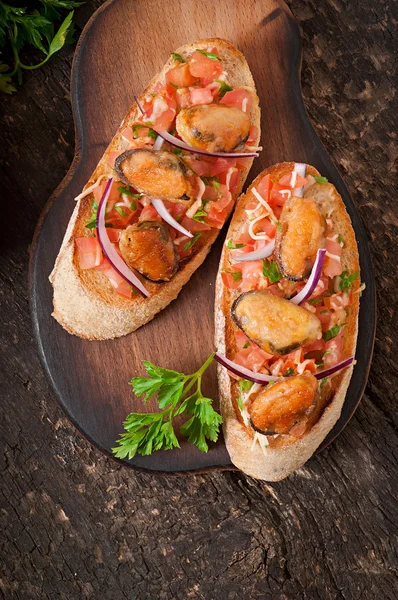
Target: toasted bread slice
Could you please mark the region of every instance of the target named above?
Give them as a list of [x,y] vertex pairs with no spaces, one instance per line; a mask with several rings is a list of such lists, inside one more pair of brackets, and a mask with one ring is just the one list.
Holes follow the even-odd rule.
[[[88,234],[85,224],[91,219],[93,196],[91,193],[77,202],[70,221],[50,279],[54,289],[54,309],[53,316],[65,329],[71,333],[90,340],[98,340],[114,338],[128,334],[148,322],[161,310],[176,298],[181,289],[204,260],[220,230],[212,229],[199,239],[195,246],[195,251],[192,257],[182,265],[171,281],[164,283],[145,282],[145,286],[151,294],[147,299],[135,295],[131,300],[120,296],[115,292],[108,279],[100,272],[93,269],[80,270],[74,239]],[[258,145],[260,133],[260,112],[253,79],[248,65],[242,53],[230,42],[222,39],[215,38],[202,40],[178,48],[176,52],[185,58],[197,49],[217,48],[228,76],[228,81],[233,88],[246,86],[254,90],[255,99],[249,114],[251,123],[257,128],[258,138],[253,145]],[[135,102],[127,114],[84,189],[94,184],[101,175],[113,175],[109,162],[112,153],[122,152],[126,149],[121,134],[125,127],[134,123],[141,114]],[[174,64],[171,57],[162,70],[150,83],[138,100],[142,103],[151,94],[158,82],[165,83],[165,74]],[[240,178],[237,189],[233,196],[235,201],[242,189],[253,159],[246,159],[247,167],[241,171]]]
[[[323,409],[317,421],[299,439],[292,439],[288,436],[279,436],[267,446],[257,443],[258,435],[250,425],[245,425],[238,404],[239,389],[237,379],[232,379],[225,368],[218,365],[218,378],[225,442],[232,461],[239,469],[256,478],[268,481],[281,480],[300,467],[310,458],[339,418],[352,372],[352,367],[346,368],[327,380],[330,382],[320,390]],[[356,241],[350,218],[346,210],[342,199],[333,185],[329,183],[321,184],[315,183],[305,190],[305,196],[314,198],[324,214],[332,212],[335,228],[345,242],[341,258],[342,269],[351,273],[359,270],[359,259]],[[235,336],[236,327],[231,318],[231,306],[241,292],[224,287],[221,276],[222,271],[230,269],[235,263],[230,260],[230,250],[224,245],[216,285],[215,320],[215,334],[216,348],[232,360],[237,352]],[[283,174],[293,169],[295,163],[281,163],[266,170],[257,177],[246,193],[240,197],[226,239],[237,239],[246,218],[245,207],[253,198],[250,190],[258,185],[261,180],[268,172],[273,180],[278,181]],[[359,294],[360,281],[359,277],[352,283],[352,301],[347,310],[347,323],[344,327],[343,342],[341,360],[353,356],[355,352],[358,328]],[[314,176],[320,175],[315,168],[307,166],[307,174]]]

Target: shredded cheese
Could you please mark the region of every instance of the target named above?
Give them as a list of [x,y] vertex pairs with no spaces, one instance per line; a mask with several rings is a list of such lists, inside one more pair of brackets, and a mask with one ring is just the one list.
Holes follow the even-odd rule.
[[271,238],[264,232],[256,234],[253,229],[256,223],[263,219],[265,215],[260,215],[260,216],[250,221],[249,228],[248,232],[252,239],[257,240],[266,240],[270,241]]
[[169,107],[166,101],[161,97],[156,97],[153,103],[152,113],[151,114],[147,119],[147,121],[151,122],[155,122],[161,115],[169,109]]
[[195,201],[185,214],[190,218],[193,218],[197,210],[201,207],[202,203],[202,197],[204,193],[206,187],[203,181],[199,178],[197,178],[199,183],[199,191]]
[[275,215],[272,209],[269,204],[265,201],[256,189],[255,187],[252,187],[251,191],[256,198],[267,210],[269,214],[270,215],[276,220],[277,220]]
[[297,178],[297,172],[295,171],[293,171],[291,176],[290,185],[290,186],[293,190],[295,187],[296,182]]
[[78,201],[82,199],[88,195],[95,189],[99,186],[103,178],[104,178],[109,176],[106,174],[102,174],[97,180],[97,181],[86,189],[80,194],[76,197],[75,196],[75,201]]
[[266,456],[266,448],[269,444],[267,437],[267,436],[263,435],[256,431],[254,435],[254,437],[253,442],[251,447],[251,451],[253,451],[257,442],[258,442],[265,456]]
[[226,177],[226,185],[229,191],[230,180],[233,173],[236,169],[234,167],[230,167],[227,172]]
[[247,112],[247,108],[248,100],[247,98],[244,98],[242,102],[242,111],[246,113]]
[[331,259],[333,259],[339,262],[341,262],[341,257],[330,253],[327,250],[325,253],[326,257],[327,256]]

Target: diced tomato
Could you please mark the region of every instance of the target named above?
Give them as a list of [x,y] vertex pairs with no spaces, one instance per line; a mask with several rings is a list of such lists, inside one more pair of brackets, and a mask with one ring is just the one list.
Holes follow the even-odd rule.
[[207,104],[211,104],[213,100],[213,96],[210,89],[206,88],[191,88],[190,93],[191,105]]
[[304,354],[308,354],[309,352],[322,351],[324,350],[325,344],[324,340],[322,338],[320,339],[315,341],[308,345],[307,345],[303,348]]
[[316,373],[317,367],[315,363],[315,359],[311,358],[313,359],[307,359],[300,363],[297,367],[297,373],[301,375],[304,371],[308,371],[312,373]]
[[200,232],[203,231],[210,230],[210,227],[204,223],[199,222],[186,216],[184,216],[183,221],[182,219],[181,225],[186,229],[192,233]]
[[235,332],[235,337],[236,343],[238,348],[243,348],[246,344],[250,345],[250,343],[245,333],[239,329],[238,328]]
[[236,159],[232,158],[226,158],[218,157],[220,158],[216,158],[212,164],[210,171],[211,176],[215,176],[227,170],[236,166]]
[[110,151],[107,162],[110,167],[114,169],[116,157],[117,158],[120,154],[120,151],[115,152],[115,151],[111,152]]
[[[284,362],[282,369],[281,370],[283,375],[285,376],[287,371],[290,369],[294,370],[295,371],[296,366],[294,362],[292,360],[288,359]],[[292,373],[289,374],[292,375]]]
[[324,364],[326,369],[336,364],[341,361],[342,347],[343,344],[342,339],[342,331],[338,335],[325,343],[325,355],[323,359]]
[[247,145],[253,145],[256,141],[257,143],[258,135],[258,128],[255,126],[253,125],[250,127],[249,136],[246,142]]
[[161,94],[165,89],[165,85],[160,81],[158,81],[154,89],[154,93],[159,94]]
[[275,223],[272,222],[268,217],[264,217],[264,218],[257,222],[254,227],[254,233],[264,232],[269,238],[271,238],[275,237],[276,227]]
[[94,199],[98,206],[101,199],[105,189],[106,183],[107,182],[103,182],[93,190]]
[[329,329],[330,321],[332,314],[332,312],[326,308],[322,304],[316,306],[316,315],[319,319],[321,323],[323,331],[327,331]]
[[268,286],[267,289],[269,292],[275,295],[280,297],[284,297],[285,294],[284,291],[279,288],[278,283],[276,283]]
[[279,358],[271,365],[270,366],[270,371],[273,376],[280,376],[281,374],[281,369],[282,369],[284,365],[284,361],[283,358]]
[[170,84],[171,83],[179,87],[188,87],[194,83],[195,83],[196,79],[191,73],[189,69],[189,64],[185,63],[169,70],[166,74],[166,83]]
[[149,122],[153,123],[152,127],[159,131],[166,130],[174,120],[176,112],[176,104],[175,100],[158,95],[154,98],[152,103],[146,108],[142,118],[142,122]]
[[233,360],[239,365],[245,368],[250,368],[248,364],[248,358],[252,351],[253,350],[249,347],[245,348],[243,348],[235,355]]
[[293,171],[283,175],[280,179],[278,183],[283,186],[287,188],[294,189],[301,187],[307,183],[307,180],[298,174],[296,176],[295,182],[293,186],[291,184],[293,173]]
[[262,178],[260,182],[256,187],[257,190],[264,200],[268,202],[270,198],[271,186],[272,188],[271,178],[269,174],[268,174]]
[[219,175],[220,183],[227,185],[228,189],[233,193],[235,192],[239,183],[240,177],[240,171],[236,167],[232,167]]
[[329,309],[337,310],[343,308],[347,307],[350,303],[350,298],[348,294],[344,293],[338,293],[324,299],[324,305]]
[[157,220],[161,220],[155,208],[151,205],[148,205],[143,208],[139,218],[140,221]]
[[253,348],[247,358],[248,368],[254,372],[258,372],[264,365],[267,360],[268,355],[262,349],[258,348]]
[[304,360],[304,355],[303,348],[300,348],[292,352],[287,355],[287,358],[292,361],[297,365]]
[[211,177],[211,170],[213,165],[211,161],[204,158],[195,158],[191,157],[189,160],[189,163],[194,171],[201,177]]
[[338,242],[327,237],[326,242],[326,250],[331,256],[326,255],[324,263],[323,272],[326,276],[331,277],[341,275],[342,271],[341,261],[339,259],[342,253],[342,248]]
[[124,140],[130,143],[134,142],[133,141],[133,133],[132,128],[131,126],[127,126],[121,133],[121,135]]
[[108,228],[106,229],[108,236],[109,240],[113,243],[118,243],[120,238],[120,235],[123,230],[124,229],[112,228]]
[[259,281],[262,276],[262,263],[261,259],[256,261],[249,261],[242,263],[241,267],[242,271],[242,291],[247,291],[258,288]]
[[[222,65],[220,61],[209,58],[203,54],[199,52],[195,51],[191,56],[189,62],[189,69],[192,76],[195,77],[216,79],[222,72]],[[217,49],[213,49],[212,53],[218,55]]]
[[180,222],[182,219],[183,215],[185,215],[187,208],[187,206],[181,203],[170,202],[165,200],[164,203],[168,211],[176,220]]
[[126,282],[112,266],[108,259],[104,258],[104,259],[100,265],[95,268],[102,272],[109,280],[111,284],[115,289],[118,294],[129,299],[133,298],[132,297],[132,289],[131,285]]
[[[229,272],[222,271],[221,275],[223,283],[227,288],[232,289],[236,289],[240,287],[241,283],[241,279],[237,280],[239,281],[234,281],[234,279],[233,275]],[[236,273],[241,273],[241,267],[239,266],[232,266],[230,270],[231,272]]]
[[253,97],[251,93],[247,90],[242,88],[237,88],[237,89],[227,92],[223,97],[220,102],[221,103],[226,104],[230,106],[234,106],[247,113],[249,112],[253,102]]
[[102,259],[102,252],[101,247],[97,238],[95,237],[82,237],[75,239],[78,252],[79,264],[80,268],[84,270],[89,269],[96,267],[101,263]]

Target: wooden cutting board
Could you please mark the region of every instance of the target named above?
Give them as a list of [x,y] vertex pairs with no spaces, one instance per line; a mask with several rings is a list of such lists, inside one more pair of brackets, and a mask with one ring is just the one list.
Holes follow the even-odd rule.
[[[356,209],[342,181],[311,126],[303,104],[300,86],[301,48],[299,30],[287,6],[276,0],[224,0],[195,2],[191,0],[112,0],[100,8],[89,21],[78,43],[72,71],[72,103],[76,129],[76,155],[69,172],[46,206],[37,228],[32,248],[30,278],[30,298],[33,323],[40,356],[59,401],[73,422],[87,438],[105,452],[109,452],[122,429],[122,422],[130,411],[142,411],[142,401],[134,397],[128,382],[134,375],[143,374],[142,360],[147,359],[159,365],[188,373],[195,371],[214,349],[213,328],[214,285],[225,227],[210,255],[175,301],[146,326],[126,337],[112,341],[88,342],[66,333],[52,317],[52,289],[48,279],[74,206],[74,198],[82,189],[133,100],[133,95],[141,92],[166,61],[170,52],[179,46],[202,38],[221,37],[229,39],[244,53],[254,76],[262,110],[262,144],[264,149],[249,175],[248,183],[268,165],[287,160],[311,163],[337,187],[345,202],[356,232],[361,260],[362,278],[367,287],[361,306],[357,361],[341,418],[325,442],[324,446],[339,433],[354,412],[365,387],[372,354],[375,325],[375,297],[372,270],[368,246]],[[166,472],[179,472],[232,467],[222,437],[205,455],[182,440],[181,449],[156,453],[148,457],[136,457],[128,463],[137,468]],[[208,396],[218,399],[214,365],[204,378],[204,388]]]

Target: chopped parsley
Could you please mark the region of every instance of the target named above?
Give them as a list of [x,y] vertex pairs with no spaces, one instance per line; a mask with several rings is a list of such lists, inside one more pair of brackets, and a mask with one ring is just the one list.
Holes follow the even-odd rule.
[[184,61],[183,57],[179,54],[175,52],[171,52],[171,57],[175,60],[179,62],[184,62]]
[[327,383],[328,379],[326,376],[325,378],[324,378],[321,380],[319,385],[321,389],[323,388],[326,383]]
[[271,284],[275,283],[279,281],[283,278],[278,268],[276,261],[268,261],[267,259],[263,259],[263,265],[262,269],[264,277],[268,279]]
[[317,183],[322,184],[328,183],[328,179],[326,177],[320,176],[315,176],[314,178]]
[[178,89],[179,89],[179,86],[171,82],[168,82],[168,85],[171,85],[173,88]]
[[339,244],[344,244],[344,242],[342,237],[339,233],[337,239],[337,240]]
[[224,272],[231,275],[232,276],[233,282],[238,282],[242,280],[242,273],[241,271],[223,270],[223,272]]
[[240,393],[237,400],[238,405],[240,410],[242,411],[243,409],[243,400],[242,396],[244,391],[246,391],[250,390],[253,385],[253,382],[243,379],[242,378],[239,382],[239,391]]
[[234,244],[232,240],[233,239],[229,239],[226,244],[227,248],[232,249],[237,249],[242,248],[246,245],[242,243],[238,243]]
[[137,203],[135,199],[133,199],[130,205],[130,209],[133,211],[137,210]]
[[229,91],[232,91],[233,88],[224,81],[220,80],[221,79],[216,79],[215,81],[220,84],[219,95],[220,99],[221,98]]
[[172,149],[172,151],[175,155],[179,156],[183,155],[183,150],[180,148],[176,147]]
[[120,186],[116,188],[118,189],[116,190],[123,194],[133,198],[137,198],[140,197],[140,194],[134,194],[128,187]]
[[205,185],[212,185],[215,190],[217,191],[219,190],[221,185],[217,176],[209,177],[207,177],[201,176],[201,179]]
[[116,206],[114,207],[117,212],[118,212],[120,216],[124,217],[128,215],[128,213],[123,210],[120,206]]
[[351,288],[354,281],[358,278],[359,274],[359,271],[356,271],[350,275],[347,271],[343,271],[340,277],[340,281],[339,285],[340,289],[344,292],[348,292]]
[[94,201],[93,200],[92,205],[93,212],[90,219],[90,221],[84,226],[89,229],[93,229],[96,228],[96,221],[97,215],[98,205],[96,201]]
[[221,59],[215,53],[207,52],[203,50],[199,49],[196,49],[197,52],[203,55],[212,60],[216,61],[221,62]]
[[318,298],[313,298],[315,299],[311,299],[307,302],[312,305],[316,305],[322,302],[322,299]]
[[288,368],[284,374],[285,378],[286,377],[293,375],[294,375],[295,372],[293,368],[289,368],[289,370]]
[[149,128],[148,133],[148,137],[149,137],[155,140],[157,139],[158,135],[152,128]]
[[332,326],[332,328],[327,331],[323,333],[323,337],[324,341],[328,341],[336,337],[339,333],[342,328],[347,323],[344,323],[340,325],[335,324],[337,325]]
[[248,340],[247,340],[244,345],[243,348],[243,349],[247,349],[248,348],[250,344]]
[[204,218],[202,217],[206,217],[208,216],[206,211],[202,208],[204,207],[199,207],[195,214],[194,213],[193,219],[199,222],[204,223]]
[[201,232],[196,232],[192,238],[185,243],[183,247],[183,251],[185,252],[191,249],[196,242],[199,238],[201,236]]

